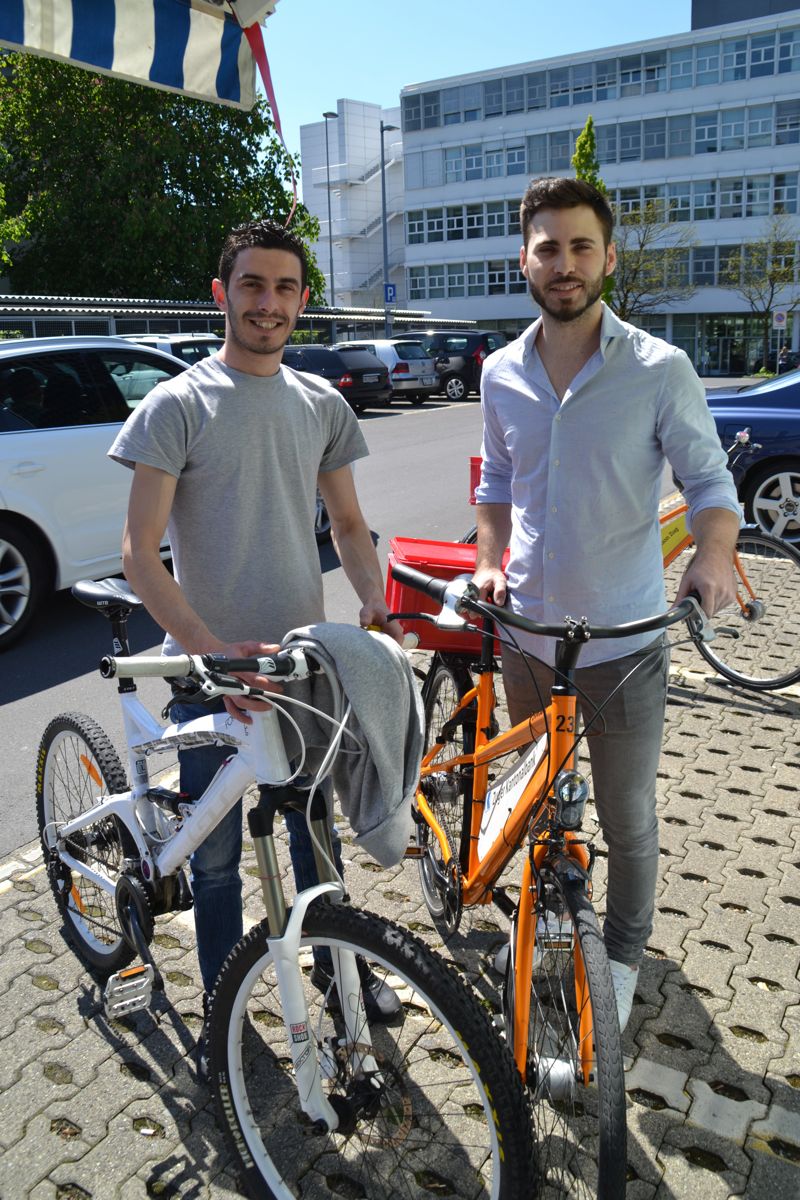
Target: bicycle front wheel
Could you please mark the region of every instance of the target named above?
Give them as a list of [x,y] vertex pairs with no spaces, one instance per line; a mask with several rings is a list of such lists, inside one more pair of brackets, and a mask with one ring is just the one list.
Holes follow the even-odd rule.
[[[301,1113],[265,922],[251,930],[227,958],[214,991],[210,1022],[211,1076],[225,1130],[252,1197],[327,1197],[333,1194],[382,1200],[440,1195],[528,1200],[533,1156],[529,1110],[519,1073],[476,999],[455,972],[413,936],[372,915],[340,905],[317,903],[306,914],[301,960],[311,1035],[323,1065],[323,1084],[330,1099],[351,1117],[344,1132],[321,1132]],[[344,1026],[310,981],[313,949],[355,951],[381,980],[387,980],[401,999],[402,1009],[391,1025],[370,1025],[368,1036],[379,1067],[379,1077],[359,1078],[343,1038]]]
[[[127,791],[125,771],[108,737],[96,722],[83,714],[67,713],[56,717],[46,728],[37,754],[36,789],[37,819],[44,858],[52,889],[69,937],[79,956],[91,967],[109,976],[131,962],[136,954],[124,937],[117,913],[114,895],[65,865],[58,856],[56,848],[60,827],[91,809],[104,796]],[[70,837],[67,848],[74,859],[85,862],[115,882],[123,868],[124,853],[121,826],[115,817],[108,817]]]
[[[532,976],[528,1044],[528,1082],[531,1093],[541,1195],[566,1194],[586,1200],[604,1200],[624,1196],[626,1181],[626,1125],[624,1079],[618,1016],[609,963],[597,918],[583,884],[563,881],[558,873],[544,870],[540,876]],[[594,1048],[590,1083],[586,1083],[584,1069],[590,1062]]]

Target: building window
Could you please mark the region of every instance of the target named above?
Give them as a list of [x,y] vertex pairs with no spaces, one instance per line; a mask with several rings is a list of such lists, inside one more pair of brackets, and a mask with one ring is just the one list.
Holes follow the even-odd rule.
[[483,97],[484,117],[489,117],[503,114],[503,83],[501,79],[486,81],[483,85]]
[[423,129],[438,127],[441,121],[440,114],[440,93],[437,91],[423,94]]
[[518,112],[524,111],[525,101],[525,85],[524,76],[507,77],[504,81],[505,105],[505,110],[506,114],[512,114]]
[[722,73],[723,81],[732,81],[745,79],[747,71],[747,52],[748,48],[746,39],[731,39],[723,42],[722,63]]
[[719,215],[720,219],[741,217],[743,208],[743,186],[742,179],[724,179],[719,181]]
[[747,110],[747,142],[748,148],[759,146],[772,146],[773,134],[773,105],[758,105]]
[[420,131],[421,127],[421,116],[422,108],[420,95],[411,95],[402,97],[402,112],[403,118],[402,123],[404,132]]
[[485,150],[484,156],[485,178],[494,178],[503,176],[504,172],[504,153],[502,149]]
[[448,207],[446,213],[446,230],[447,240],[463,240],[464,236],[464,214],[462,206],[456,207]]
[[571,85],[573,106],[592,102],[593,96],[593,63],[583,63],[572,67]]
[[547,103],[546,71],[529,74],[525,77],[526,85],[526,101],[528,110],[537,110],[545,108]]
[[550,70],[548,74],[549,80],[549,104],[551,108],[566,106],[569,104],[570,98],[569,67]]
[[671,116],[668,120],[668,157],[672,158],[691,155],[691,118],[689,114],[676,116]]
[[444,126],[460,123],[462,118],[461,111],[461,99],[459,86],[451,88],[444,89],[441,94],[442,121]]
[[800,139],[800,98],[778,102],[776,109],[776,145],[797,144]]
[[481,296],[485,295],[486,288],[485,275],[485,264],[482,262],[473,262],[467,264],[467,287],[469,296]]
[[526,164],[525,147],[523,143],[522,145],[515,145],[506,147],[506,173],[509,175],[524,174],[526,170]]
[[572,155],[570,132],[566,130],[549,133],[549,155],[551,171],[568,169],[571,164],[571,153]]
[[774,181],[774,195],[773,212],[780,214],[796,214],[798,210],[798,173],[782,173],[776,175]]
[[406,238],[407,244],[419,244],[424,242],[424,214],[422,210],[411,210],[406,215],[406,221],[407,233]]
[[620,188],[617,206],[618,215],[621,222],[624,223],[625,218],[637,214],[641,211],[641,192],[639,187]]
[[693,65],[694,55],[692,47],[682,47],[670,50],[669,55],[670,90],[678,90],[693,87]]
[[482,146],[479,144],[465,146],[465,180],[477,180],[483,178],[483,157]]
[[786,30],[779,33],[779,50],[778,73],[800,72],[800,29]]
[[644,58],[644,87],[645,93],[661,92],[666,90],[667,75],[666,50],[646,52]]
[[695,247],[692,252],[692,283],[701,286],[710,286],[714,284],[716,279],[715,269],[716,265],[716,249],[713,245],[709,247]]
[[464,122],[470,122],[480,120],[482,113],[482,89],[481,84],[475,83],[462,86],[461,93],[463,116]]
[[620,60],[620,96],[641,95],[642,84],[641,54],[623,56]]
[[521,236],[520,215],[520,201],[515,199],[507,201],[506,211],[507,213],[507,230],[508,236]]
[[444,153],[445,173],[445,184],[450,184],[462,181],[464,176],[464,166],[463,151],[462,147],[452,147],[445,149]]
[[666,158],[666,118],[661,118],[644,120],[644,152],[643,156],[645,160],[662,159]]
[[427,287],[429,299],[444,298],[445,292],[445,269],[443,265],[437,265],[427,267]]
[[501,201],[487,203],[486,208],[486,237],[506,236],[506,213],[505,202]]
[[690,220],[691,212],[691,192],[689,182],[681,182],[668,185],[668,217],[671,222],[685,222]]
[[739,281],[741,271],[741,264],[740,247],[736,245],[718,246],[718,278],[721,285],[732,285]]
[[617,159],[617,125],[595,126],[597,156],[599,164],[615,163]]
[[530,136],[527,140],[529,171],[534,178],[543,176],[547,174],[547,134],[537,134]]
[[507,265],[508,271],[508,294],[524,294],[527,290],[527,281],[520,268],[519,259],[515,260],[509,260]]
[[719,82],[720,56],[718,43],[708,43],[696,47],[696,85],[710,84]]
[[619,156],[620,162],[641,160],[641,121],[621,123],[619,127]]
[[775,33],[752,36],[750,42],[750,77],[772,76],[775,72]]
[[482,204],[473,204],[466,207],[466,235],[468,240],[480,238],[484,237],[484,212]]
[[465,271],[464,264],[449,264],[447,267],[447,293],[448,297],[463,297],[465,294]]
[[665,199],[666,197],[666,187],[662,184],[656,185],[645,185],[643,191],[643,197],[645,206],[649,207],[652,213],[657,220],[662,221],[666,219],[665,215],[666,209]]
[[719,122],[719,114],[715,112],[695,115],[695,130],[694,149],[695,155],[717,151],[719,147],[718,128]]
[[505,294],[506,290],[506,262],[503,260],[492,260],[487,263],[488,283],[488,295],[498,295]]
[[442,242],[444,239],[444,216],[443,209],[439,208],[428,209],[426,213],[427,237],[427,242]]
[[693,196],[693,219],[698,220],[713,220],[716,216],[716,200],[717,184],[716,180],[705,180],[703,181],[695,181],[692,186]]
[[770,209],[770,179],[769,175],[750,177],[746,179],[746,194],[745,217],[764,216],[769,215]]
[[408,292],[410,300],[424,300],[426,297],[425,284],[425,267],[410,267],[408,274]]
[[616,59],[598,61],[596,65],[596,97],[597,101],[617,98],[618,84],[618,63]]
[[720,115],[720,147],[722,151],[743,149],[745,144],[745,108],[737,108],[723,111]]

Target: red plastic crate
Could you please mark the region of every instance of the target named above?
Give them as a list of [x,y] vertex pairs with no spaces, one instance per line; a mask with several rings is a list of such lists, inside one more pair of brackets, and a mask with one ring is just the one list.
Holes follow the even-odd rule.
[[481,474],[482,456],[471,456],[469,461],[470,475],[470,488],[469,503],[473,505],[476,503],[475,492],[480,482]]
[[[475,569],[477,549],[475,545],[409,538],[392,538],[390,542],[386,591],[386,600],[391,612],[422,612],[436,614],[439,610],[437,603],[425,595],[395,580],[392,569],[395,563],[403,563],[429,575],[449,580],[463,574],[472,575]],[[406,631],[418,634],[420,649],[479,654],[481,642],[480,635],[439,628],[426,621],[405,620],[400,623]]]

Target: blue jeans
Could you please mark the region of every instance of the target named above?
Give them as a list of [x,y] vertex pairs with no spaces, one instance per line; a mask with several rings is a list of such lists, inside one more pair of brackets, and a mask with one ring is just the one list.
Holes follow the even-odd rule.
[[[205,992],[211,994],[223,962],[243,934],[242,899],[242,883],[239,871],[242,847],[242,803],[241,798],[192,855],[190,861],[198,958]],[[194,799],[199,798],[231,751],[229,747],[208,745],[179,751],[180,789]],[[319,882],[308,827],[303,813],[288,810],[285,816],[289,837],[289,848],[296,888],[300,891]],[[186,721],[214,712],[225,711],[221,702],[215,706],[182,703],[172,706],[171,717],[175,722]],[[331,820],[334,859],[338,872],[342,874],[341,842]],[[323,787],[331,811],[330,783],[326,781]]]

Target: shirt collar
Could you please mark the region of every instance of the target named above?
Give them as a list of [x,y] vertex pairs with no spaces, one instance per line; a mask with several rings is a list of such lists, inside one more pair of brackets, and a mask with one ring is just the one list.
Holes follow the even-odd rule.
[[[605,303],[601,301],[602,312],[601,321],[600,349],[604,357],[610,340],[615,337],[623,337],[628,335],[625,323],[621,321]],[[525,365],[529,363],[535,347],[535,342],[543,320],[540,315],[525,331],[520,337],[523,345],[522,354],[522,360]]]

